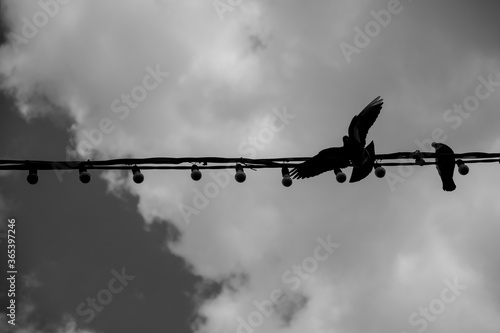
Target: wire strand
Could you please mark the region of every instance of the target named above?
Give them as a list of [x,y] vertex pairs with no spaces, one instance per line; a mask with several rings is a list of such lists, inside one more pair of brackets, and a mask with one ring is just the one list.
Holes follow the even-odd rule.
[[[200,157],[150,157],[148,158],[126,158],[95,161],[52,161],[30,160],[0,160],[0,170],[63,170],[80,169],[82,166],[88,169],[105,170],[129,170],[135,165],[140,166],[144,170],[152,169],[163,170],[184,170],[191,169],[192,165],[196,164],[199,169],[226,169],[233,168],[238,164],[242,164],[245,168],[257,169],[272,168],[295,167],[312,157],[294,157],[258,159],[248,158]],[[378,166],[398,166],[421,165],[416,162],[416,158],[429,159],[436,159],[436,153],[415,151],[416,152],[400,152],[385,154],[376,154],[371,159],[375,161]],[[499,162],[500,153],[468,152],[470,153],[439,154],[439,156],[447,156],[462,160],[464,164],[471,163],[486,163]],[[435,165],[436,161],[428,161],[424,160],[423,166],[428,165]],[[379,162],[387,160],[398,160],[401,162]]]

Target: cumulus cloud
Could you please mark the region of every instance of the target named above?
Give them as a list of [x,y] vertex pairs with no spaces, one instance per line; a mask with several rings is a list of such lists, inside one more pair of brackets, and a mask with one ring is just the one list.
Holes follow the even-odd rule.
[[[295,117],[262,148],[255,150],[259,157],[315,154],[320,149],[339,144],[352,117],[377,95],[385,97],[384,109],[370,133],[378,152],[418,149],[414,140],[428,138],[433,128],[444,128],[455,150],[489,150],[487,144],[498,140],[495,128],[500,95],[497,91],[457,130],[451,129],[441,115],[472,92],[480,75],[499,74],[498,57],[491,53],[491,27],[479,28],[482,10],[458,1],[461,14],[470,13],[466,22],[457,22],[445,7],[427,2],[401,2],[405,9],[348,65],[339,47],[341,41],[353,42],[355,25],[362,27],[372,18],[369,11],[386,9],[386,1],[364,1],[267,3],[262,1],[244,1],[221,21],[211,2],[189,2],[188,8],[176,1],[153,1],[113,0],[94,2],[73,0],[61,7],[58,13],[16,52],[10,42],[0,48],[2,88],[11,93],[25,118],[60,115],[71,118],[69,155],[90,158],[133,156],[239,156],[238,146],[261,129],[261,123],[284,105]],[[194,198],[213,180],[207,172],[201,182],[193,184],[185,172],[144,172],[146,181],[138,187],[127,174],[111,172],[102,174],[113,193],[129,192],[139,197],[138,209],[147,224],[161,219],[173,224],[183,233],[179,241],[168,245],[201,277],[222,283],[220,295],[199,301],[198,314],[204,319],[194,326],[197,332],[229,332],[247,325],[262,332],[306,332],[415,331],[408,318],[440,296],[446,281],[461,280],[468,288],[434,321],[428,320],[428,331],[494,332],[500,325],[492,314],[499,309],[499,292],[495,285],[500,269],[488,264],[495,260],[496,240],[481,241],[498,231],[493,223],[497,190],[488,183],[498,171],[491,169],[457,180],[460,191],[451,195],[441,192],[435,168],[418,168],[392,191],[386,181],[371,177],[359,184],[340,185],[327,175],[294,184],[290,189],[282,189],[277,171],[248,171],[244,185],[232,181],[186,222],[179,209],[179,204],[194,206]],[[37,2],[3,1],[3,10],[10,32],[23,36],[23,23],[42,9]],[[317,237],[328,237],[341,246],[304,278],[298,272],[317,247]],[[270,300],[273,290],[282,290],[285,300],[274,307],[269,316],[255,304]],[[461,25],[477,27],[485,40],[462,43]],[[285,281],[293,276],[300,281],[296,289]],[[64,332],[80,332],[70,324]],[[217,177],[232,179],[232,173]],[[480,257],[486,266],[476,264]],[[429,24],[419,22],[425,16]]]

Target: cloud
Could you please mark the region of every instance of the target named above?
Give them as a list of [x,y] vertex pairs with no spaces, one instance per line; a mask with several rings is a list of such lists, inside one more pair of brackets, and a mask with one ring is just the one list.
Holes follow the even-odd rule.
[[[424,138],[436,127],[444,127],[457,150],[488,150],[487,144],[498,140],[496,129],[499,94],[492,97],[456,131],[448,128],[442,113],[472,93],[479,75],[499,73],[498,58],[491,50],[492,27],[481,28],[481,13],[492,12],[496,5],[492,1],[480,8],[453,1],[459,14],[449,14],[451,3],[402,2],[405,9],[348,65],[338,44],[353,37],[353,27],[366,23],[371,11],[387,7],[386,1],[367,1],[266,3],[251,0],[221,21],[210,2],[192,3],[188,11],[172,0],[175,12],[162,10],[167,5],[153,1],[107,1],[93,3],[75,0],[65,5],[46,27],[16,53],[9,43],[0,48],[2,88],[12,94],[25,118],[64,114],[72,119],[70,153],[74,154],[84,139],[93,145],[84,158],[135,156],[238,156],[238,148],[274,110],[285,105],[296,118],[257,154],[261,157],[313,154],[323,148],[339,144],[353,116],[378,94],[385,98],[384,110],[369,134],[379,152],[417,149],[415,140]],[[499,307],[498,268],[487,264],[495,261],[494,225],[496,189],[491,183],[498,171],[490,168],[457,179],[458,192],[443,195],[434,167],[418,168],[392,193],[385,180],[372,177],[359,184],[337,184],[330,174],[294,184],[289,190],[280,186],[280,172],[247,170],[247,181],[241,185],[233,181],[186,225],[179,210],[179,203],[191,204],[196,189],[201,191],[210,179],[206,172],[200,183],[193,183],[185,171],[146,171],[144,184],[133,184],[129,173],[108,172],[103,174],[112,193],[130,192],[140,200],[137,208],[147,223],[162,220],[174,224],[183,235],[169,247],[186,261],[195,275],[223,284],[219,295],[199,300],[197,332],[237,331],[239,317],[248,322],[257,302],[268,299],[274,289],[288,290],[282,279],[283,273],[312,254],[318,237],[330,236],[343,246],[296,289],[288,292],[289,298],[258,326],[260,332],[303,332],[416,331],[408,322],[411,315],[440,295],[444,279],[464,281],[468,289],[433,322],[429,322],[428,332],[445,330],[494,332],[500,325],[492,315]],[[40,9],[37,3],[3,1],[10,31],[22,34],[23,16],[30,17]],[[142,85],[150,67],[170,73],[159,86],[129,105],[124,99]],[[483,38],[462,42],[462,34],[472,27]],[[102,119],[109,119],[114,128],[107,133],[102,131]],[[111,106],[117,99],[123,108],[119,112]]]
[[[32,302],[29,297],[25,296],[15,298],[17,302],[15,325],[13,326],[7,322],[8,317],[4,316],[0,319],[0,326],[5,332],[20,333],[42,333],[46,332],[67,333],[94,333],[95,331],[82,328],[79,328],[74,318],[70,315],[66,314],[62,316],[61,322],[56,324],[57,325],[49,324],[52,326],[42,327],[37,323],[32,322],[27,319],[36,313],[37,309]],[[33,279],[29,278],[26,282],[27,287],[32,288]],[[38,287],[39,282],[36,283]]]

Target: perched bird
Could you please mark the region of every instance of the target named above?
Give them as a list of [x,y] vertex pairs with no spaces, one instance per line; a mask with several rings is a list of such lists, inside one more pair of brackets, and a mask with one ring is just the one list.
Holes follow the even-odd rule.
[[443,191],[452,191],[456,189],[456,186],[454,182],[453,177],[455,166],[455,158],[452,156],[438,156],[441,154],[454,154],[454,151],[448,146],[442,143],[433,142],[431,145],[435,149],[436,155],[436,167],[441,178],[443,186]]
[[367,132],[373,124],[379,115],[384,101],[379,96],[370,103],[357,115],[352,120],[348,129],[348,135],[343,137],[343,146],[324,149],[312,158],[304,162],[291,171],[290,175],[294,178],[299,179],[313,177],[327,171],[334,170],[336,174],[340,169],[348,166],[351,160],[354,166],[350,181],[352,183],[363,179],[370,174],[373,169],[373,160],[368,158],[375,154],[373,141],[365,148]]
[[290,176],[295,179],[300,179],[313,177],[325,172],[333,170],[337,173],[341,168],[345,168],[349,166],[349,161],[345,147],[331,147],[323,150],[313,157],[302,163],[290,172]]

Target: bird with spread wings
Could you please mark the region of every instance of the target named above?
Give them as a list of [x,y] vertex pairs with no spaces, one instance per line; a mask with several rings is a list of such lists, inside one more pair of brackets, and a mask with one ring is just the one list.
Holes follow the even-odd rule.
[[357,115],[353,117],[348,129],[348,135],[343,137],[343,146],[328,148],[321,151],[316,155],[299,165],[291,171],[290,175],[295,179],[300,179],[313,177],[325,172],[333,170],[337,174],[341,169],[349,166],[352,161],[353,169],[350,180],[351,183],[362,180],[372,172],[374,160],[369,158],[375,154],[373,140],[369,145],[365,147],[367,134],[379,115],[383,104],[383,99],[379,96],[370,103]]

